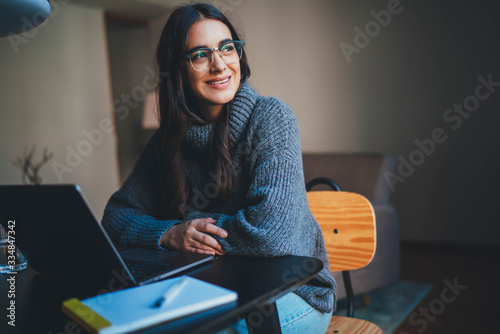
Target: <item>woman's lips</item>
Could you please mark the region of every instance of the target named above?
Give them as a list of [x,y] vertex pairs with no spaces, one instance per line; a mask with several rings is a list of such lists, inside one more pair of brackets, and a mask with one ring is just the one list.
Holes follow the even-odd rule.
[[216,78],[212,80],[206,82],[210,88],[223,89],[229,86],[232,77],[230,76],[225,76],[227,77]]

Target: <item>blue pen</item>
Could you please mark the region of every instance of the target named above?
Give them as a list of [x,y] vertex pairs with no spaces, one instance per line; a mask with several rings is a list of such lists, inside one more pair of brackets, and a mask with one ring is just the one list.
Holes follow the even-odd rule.
[[177,282],[176,282],[158,299],[153,305],[153,307],[158,308],[165,304],[166,304],[176,297],[180,292],[188,280],[186,276],[182,276],[184,277],[179,278]]

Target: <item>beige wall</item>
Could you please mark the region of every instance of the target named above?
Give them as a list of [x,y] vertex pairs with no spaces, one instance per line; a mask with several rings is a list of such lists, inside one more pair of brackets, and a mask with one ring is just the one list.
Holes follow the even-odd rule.
[[[103,14],[100,10],[68,4],[59,6],[57,11],[53,10],[45,25],[13,39],[0,38],[0,158],[0,184],[21,184],[21,173],[9,163],[20,155],[25,147],[38,146],[36,159],[40,159],[43,147],[48,147],[56,156],[40,170],[44,183],[75,183],[79,184],[97,215],[101,216],[108,198],[118,185],[115,135],[112,122],[110,84]],[[82,131],[93,136],[90,141]],[[67,159],[71,149],[76,152]],[[58,172],[53,168],[56,163]]]
[[354,151],[363,149],[359,142],[360,132],[358,115],[353,110],[353,93],[348,68],[339,57],[334,39],[341,26],[333,1],[318,1],[276,0],[274,1],[242,1],[229,15],[241,30],[246,41],[252,75],[250,81],[261,94],[279,97],[292,107],[298,117],[301,128],[303,150],[309,152]]

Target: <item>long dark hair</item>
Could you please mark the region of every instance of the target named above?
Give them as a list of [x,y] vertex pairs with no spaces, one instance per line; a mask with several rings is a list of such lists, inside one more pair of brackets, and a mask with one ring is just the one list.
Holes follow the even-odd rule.
[[[157,48],[156,55],[159,73],[158,96],[160,118],[161,154],[163,172],[161,181],[166,201],[165,214],[165,219],[182,219],[185,214],[183,209],[190,200],[192,195],[191,187],[185,166],[185,160],[182,153],[183,139],[190,125],[207,123],[195,111],[191,92],[183,85],[181,70],[182,57],[185,51],[189,30],[195,22],[204,19],[214,19],[223,23],[229,28],[233,40],[240,40],[236,31],[224,14],[213,6],[208,4],[197,3],[180,7],[173,11],[163,29]],[[230,154],[229,135],[229,118],[230,102],[223,107],[222,113],[215,122],[210,141],[217,196],[211,197],[211,203],[221,203],[227,201],[231,195],[236,185],[236,175]],[[240,87],[250,75],[250,71],[244,50],[240,62],[241,77]]]

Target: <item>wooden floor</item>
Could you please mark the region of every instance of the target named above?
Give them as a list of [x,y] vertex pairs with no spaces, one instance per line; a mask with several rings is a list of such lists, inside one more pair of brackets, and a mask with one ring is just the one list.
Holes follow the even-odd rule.
[[431,283],[435,286],[418,306],[396,330],[393,334],[409,334],[413,333],[438,334],[461,334],[500,333],[500,247],[448,245],[444,246],[420,244],[402,243],[402,263],[401,279],[407,281]]

